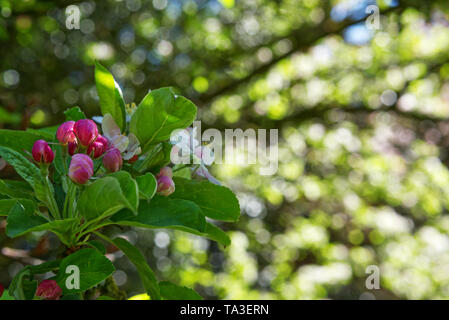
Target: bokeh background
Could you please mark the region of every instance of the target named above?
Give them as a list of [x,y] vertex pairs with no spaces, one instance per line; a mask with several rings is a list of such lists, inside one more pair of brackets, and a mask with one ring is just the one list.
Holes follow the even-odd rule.
[[[376,1],[352,0],[107,0],[100,1],[0,0],[0,127],[14,129],[37,128],[59,124],[66,108],[78,105],[91,117],[100,113],[93,75],[95,58],[111,70],[122,88],[126,102],[139,102],[150,89],[171,86],[197,104],[203,128],[279,128],[279,170],[274,176],[260,176],[256,165],[216,164],[211,171],[238,194],[243,215],[238,223],[220,224],[232,237],[232,245],[226,249],[210,241],[179,232],[123,229],[110,232],[122,232],[142,249],[150,264],[161,278],[194,288],[207,299],[440,299],[449,298],[449,11],[448,0],[382,0]],[[23,265],[51,258],[58,245],[53,236],[40,233],[14,240],[7,239],[4,232],[5,221],[0,221],[0,282],[6,284]],[[110,252],[118,268],[115,280],[130,296],[143,292],[137,273],[128,261],[117,252]],[[381,279],[379,291],[365,288],[367,265],[379,266]],[[81,12],[80,30],[66,28],[66,7],[77,4]],[[376,4],[380,11],[380,28],[374,31],[366,27],[366,8]],[[2,162],[1,178],[11,177],[14,172]]]

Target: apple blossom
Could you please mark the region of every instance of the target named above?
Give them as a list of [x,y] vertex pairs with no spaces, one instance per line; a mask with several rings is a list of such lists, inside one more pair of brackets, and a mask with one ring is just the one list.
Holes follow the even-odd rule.
[[128,136],[129,143],[124,153],[123,159],[124,158],[125,160],[129,160],[135,156],[136,156],[140,155],[142,151],[140,145],[140,144],[136,136],[132,133],[131,132]]
[[119,127],[116,123],[113,118],[110,114],[105,114],[102,120],[102,130],[104,135],[111,143],[111,144],[121,152],[124,153],[123,158],[125,160],[129,160],[135,156],[140,154],[142,150],[141,149],[140,144],[136,136],[132,132],[127,136],[121,133],[121,131]]
[[129,142],[128,138],[124,135],[122,135],[119,127],[114,120],[112,116],[108,113],[109,114],[105,114],[102,120],[102,128],[103,134],[111,143],[111,144],[121,152],[124,152],[128,146]]
[[[214,152],[207,146],[201,146],[199,141],[195,138],[197,134],[197,127],[189,128],[181,130],[175,130],[170,138],[170,142],[174,145],[171,151],[171,158],[173,163],[180,164],[180,163],[189,164],[193,159],[193,164],[197,164],[197,168],[193,167],[192,170],[198,175],[217,185],[222,185],[216,178],[212,176],[206,166],[212,164],[214,160]],[[180,152],[182,156],[178,156]],[[172,160],[176,158],[176,162]]]

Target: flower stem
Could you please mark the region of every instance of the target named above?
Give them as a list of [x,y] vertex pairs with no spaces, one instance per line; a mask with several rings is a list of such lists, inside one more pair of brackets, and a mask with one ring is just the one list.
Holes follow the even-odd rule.
[[158,152],[162,150],[162,144],[158,143],[160,144],[155,145],[151,150],[147,152],[146,156],[143,161],[139,164],[137,164],[135,169],[140,172],[146,168],[152,159]]
[[189,166],[190,165],[184,164],[173,168],[172,171],[173,172],[175,172],[183,169]]
[[69,178],[68,180],[68,188],[65,200],[63,213],[63,217],[65,218],[69,218],[74,217],[74,205],[77,188],[77,187]]
[[61,219],[59,208],[54,197],[52,186],[51,182],[48,176],[48,167],[42,167],[42,172],[44,173],[45,177],[45,187],[46,199],[46,203],[51,214],[55,219]]

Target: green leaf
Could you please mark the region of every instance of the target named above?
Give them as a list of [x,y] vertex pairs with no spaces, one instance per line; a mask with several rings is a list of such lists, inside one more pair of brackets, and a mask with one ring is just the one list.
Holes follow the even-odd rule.
[[0,156],[4,158],[8,163],[12,165],[18,174],[34,188],[35,192],[37,198],[47,204],[47,194],[45,190],[45,180],[40,170],[32,163],[19,153],[9,148],[5,147],[0,147]]
[[150,203],[142,200],[140,203],[138,216],[134,216],[129,210],[123,210],[110,217],[112,221],[118,224],[148,228],[167,228],[180,230],[190,232],[204,232],[206,222],[200,208],[194,202],[178,199],[174,199],[172,200],[165,197],[155,196]]
[[31,152],[33,146],[35,141],[41,139],[46,139],[45,135],[31,132],[18,130],[14,130],[0,129],[0,146],[7,147],[12,149],[23,154],[24,154],[24,150]]
[[140,277],[143,283],[144,287],[153,300],[160,300],[160,291],[155,274],[154,273],[147,263],[144,257],[138,249],[126,240],[122,238],[117,238],[112,240],[108,239],[110,241],[121,250],[136,267]]
[[64,113],[67,122],[68,121],[77,121],[82,119],[86,119],[86,117],[83,111],[77,106],[66,110]]
[[[85,291],[97,285],[110,276],[115,270],[114,266],[109,259],[108,259],[97,250],[92,248],[86,248],[75,252],[62,260],[60,266],[60,268],[55,280],[62,289],[64,294],[73,294]],[[79,289],[68,289],[66,285],[66,280],[72,273],[66,273],[67,266],[74,265],[79,268],[79,275],[80,285]]]
[[86,244],[98,250],[100,253],[105,254],[106,254],[106,249],[103,244],[99,241],[96,240],[92,240],[86,243]]
[[201,233],[197,233],[197,235],[205,237],[215,241],[223,245],[224,246],[229,246],[231,243],[230,237],[222,230],[216,226],[208,222],[206,222],[205,232]]
[[56,234],[63,243],[68,244],[70,240],[73,225],[79,222],[76,218],[71,219],[57,220],[49,221],[42,217],[34,214],[36,210],[35,204],[32,201],[33,206],[28,202],[17,201],[17,202],[11,209],[8,215],[7,221],[6,232],[7,236],[14,238],[30,232],[48,230]]
[[127,200],[129,204],[129,208],[133,210],[133,211],[137,216],[137,211],[139,203],[139,190],[138,183],[132,178],[131,174],[125,171],[119,171],[108,175],[117,179],[120,184],[121,189],[123,194]]
[[155,195],[157,188],[157,181],[153,174],[149,173],[144,174],[146,175],[139,176],[136,178],[139,189],[139,193],[142,198],[149,200]]
[[60,212],[63,212],[65,199],[66,197],[66,192],[64,192],[63,187],[63,185],[59,184],[55,184],[54,189],[55,196],[55,200]]
[[0,301],[5,300],[15,300],[15,298],[11,295],[9,294],[9,290],[7,289],[5,289],[2,296],[0,297]]
[[[66,176],[70,163],[70,157],[64,157],[63,154],[63,147],[60,145],[55,145],[54,148],[55,156],[54,161],[53,163],[56,170],[54,176],[56,181],[62,181],[64,176]],[[64,161],[66,162],[64,165]]]
[[12,280],[9,289],[9,294],[18,300],[30,300],[34,297],[37,287],[37,280],[32,280],[32,276],[29,265],[20,271]]
[[89,220],[102,217],[105,218],[124,208],[133,209],[128,201],[123,194],[120,183],[116,178],[109,176],[97,180],[86,188],[81,194],[77,207],[81,215],[85,217]]
[[96,86],[100,102],[101,111],[103,115],[109,113],[113,118],[122,131],[122,133],[125,128],[126,124],[126,117],[125,104],[123,99],[118,89],[117,89],[115,81],[111,73],[104,67],[100,63],[96,62],[95,65],[95,76]]
[[169,300],[204,300],[197,292],[190,288],[183,286],[179,286],[167,281],[159,282],[159,284],[161,295],[164,299]]
[[173,172],[173,176],[176,177],[184,178],[190,180],[191,180],[191,169],[189,167],[185,167],[185,168],[180,169]]
[[11,208],[8,214],[6,230],[6,235],[12,238],[16,237],[28,232],[33,231],[37,228],[48,223],[46,219],[33,213],[37,210],[36,205],[32,202],[32,206],[28,206],[25,202],[21,202],[16,200],[15,204]]
[[173,145],[168,142],[164,141],[163,142],[154,146],[154,150],[150,148],[144,152],[148,151],[147,155],[144,159],[137,161],[134,167],[141,172],[148,170],[155,172],[159,171],[160,169],[170,163],[170,153]]
[[0,194],[6,195],[7,196],[11,198],[24,198],[31,199],[35,196],[33,196],[34,192],[33,190],[28,183],[24,181],[12,180],[0,180]]
[[204,237],[217,242],[221,244],[226,247],[230,245],[231,244],[231,240],[229,236],[222,230],[216,226],[206,221],[205,229],[204,232],[200,232],[195,230],[183,230],[198,236]]
[[175,97],[170,88],[162,88],[150,92],[144,98],[133,115],[130,122],[130,132],[135,134],[143,147],[145,153],[149,145],[168,139],[175,129],[182,129],[188,127],[195,119],[197,111],[196,106],[189,100],[181,96]]
[[36,129],[30,128],[29,128],[25,131],[42,137],[39,139],[43,139],[49,141],[54,141],[56,137],[56,133],[59,126],[51,126],[53,127],[48,127]]
[[37,265],[29,266],[30,270],[33,275],[36,274],[42,274],[53,271],[58,270],[61,262],[61,259],[57,259],[59,260],[53,260]]
[[23,206],[27,208],[33,212],[37,209],[35,204],[34,201],[26,199],[4,199],[0,200],[0,216],[8,216],[8,214],[11,210],[17,203],[18,201],[23,204]]
[[240,214],[240,209],[238,200],[232,191],[226,187],[213,184],[207,181],[188,180],[183,178],[176,177],[174,178],[175,186],[175,192],[170,197],[175,198],[189,200],[197,204],[201,209],[204,215],[213,219],[225,221],[238,221]]
[[0,200],[0,216],[7,216],[11,209],[17,202],[17,200],[15,199],[4,199]]

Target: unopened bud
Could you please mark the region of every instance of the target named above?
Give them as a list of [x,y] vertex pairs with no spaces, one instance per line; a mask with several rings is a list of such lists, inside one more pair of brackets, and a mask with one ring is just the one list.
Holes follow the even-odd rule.
[[107,139],[100,135],[98,135],[97,139],[92,143],[89,146],[87,150],[87,154],[96,159],[102,155],[107,150],[109,143]]
[[64,145],[67,145],[68,143],[76,141],[76,137],[74,133],[74,129],[75,121],[67,121],[60,125],[58,129],[56,135],[59,142]]
[[87,147],[93,142],[94,142],[98,135],[98,131],[97,126],[94,121],[93,121],[89,119],[83,119],[76,121],[76,122],[74,126],[74,132],[79,141],[79,142],[83,147]]
[[32,150],[32,155],[35,161],[41,164],[49,164],[53,162],[54,158],[54,154],[52,150],[49,146],[47,142],[43,140],[37,140],[34,144]]
[[76,152],[78,148],[78,144],[76,140],[72,142],[69,142],[68,145],[68,152],[70,156],[73,156]]
[[168,196],[171,194],[175,191],[175,185],[173,181],[170,177],[166,176],[161,176],[157,181],[157,193],[164,196]]
[[92,159],[88,156],[84,154],[76,154],[72,157],[71,161],[68,175],[72,181],[78,184],[84,184],[92,177],[93,173],[93,163]]
[[112,148],[107,151],[103,158],[103,166],[110,172],[115,172],[120,170],[122,166],[123,160],[120,151],[116,148]]
[[59,286],[55,280],[43,280],[39,285],[36,291],[36,296],[40,297],[47,300],[59,300],[62,294],[62,290]]
[[158,179],[163,176],[168,176],[166,177],[172,178],[173,176],[173,172],[171,168],[169,167],[165,167],[161,168],[159,173],[156,176],[157,180]]

